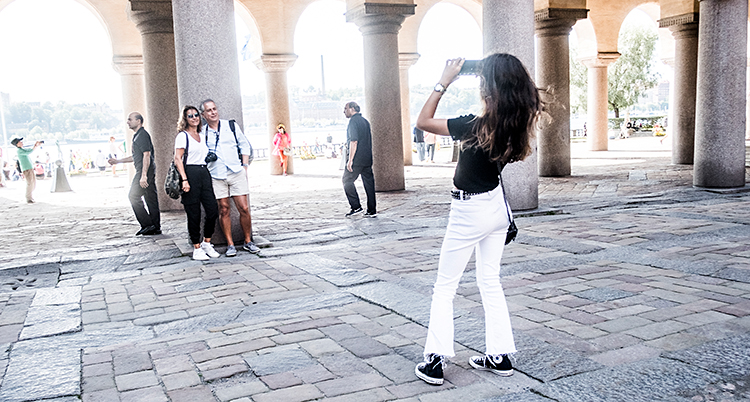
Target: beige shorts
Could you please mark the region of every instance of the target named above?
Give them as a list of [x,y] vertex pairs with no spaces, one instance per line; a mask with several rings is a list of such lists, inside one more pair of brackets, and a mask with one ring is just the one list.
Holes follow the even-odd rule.
[[216,200],[233,196],[237,196],[249,194],[249,187],[246,172],[243,168],[240,172],[235,173],[229,172],[226,180],[212,179],[213,188]]

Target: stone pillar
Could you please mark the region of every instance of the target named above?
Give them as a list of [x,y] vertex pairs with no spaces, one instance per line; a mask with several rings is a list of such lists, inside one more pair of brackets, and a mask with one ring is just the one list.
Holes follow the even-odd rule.
[[549,112],[554,123],[546,126],[537,132],[538,158],[539,175],[545,177],[556,177],[567,176],[571,174],[570,128],[570,96],[569,47],[568,38],[571,30],[577,19],[586,18],[587,10],[569,9],[546,9],[535,12],[536,33],[538,38],[537,55],[536,85],[543,89],[551,88],[554,96],[554,102],[550,104]]
[[[534,0],[484,0],[483,5],[483,32],[484,54],[507,53],[515,55],[523,64],[534,78]],[[513,210],[530,210],[538,207],[538,173],[536,145],[536,140],[532,140],[533,153],[523,161],[510,164],[504,168],[503,178],[509,204]]]
[[669,124],[669,133],[672,143],[672,164],[692,164],[694,156],[695,123],[696,101],[696,87],[698,55],[698,13],[691,13],[659,20],[659,26],[663,28],[667,27],[671,30],[675,40],[674,77],[672,85],[674,98],[670,106],[672,114]]
[[616,52],[601,52],[596,56],[582,61],[588,70],[588,91],[587,108],[588,112],[587,125],[587,140],[589,145],[589,149],[593,151],[608,151],[608,66],[615,61],[621,55]]
[[[279,123],[283,123],[287,129],[294,146],[294,134],[291,128],[287,76],[287,71],[293,66],[298,56],[294,54],[263,54],[260,59],[255,61],[256,66],[265,73],[266,82],[267,116],[268,120],[269,150],[273,149],[273,139],[277,131],[276,128]],[[269,153],[269,161],[270,173],[273,175],[281,175],[283,172],[278,156]],[[293,157],[288,157],[287,174],[294,174],[294,167]]]
[[355,22],[362,32],[364,45],[365,89],[366,104],[364,108],[372,129],[373,167],[376,191],[393,191],[405,189],[403,144],[401,105],[401,91],[399,71],[398,32],[406,16],[414,14],[415,4],[406,4],[365,3],[346,12],[347,22]]
[[[134,21],[142,36],[144,79],[146,90],[146,108],[144,122],[145,127],[151,136],[154,147],[157,186],[162,186],[174,154],[174,139],[176,135],[176,124],[179,114],[177,83],[175,68],[174,40],[171,2],[167,0],[162,1],[130,0],[130,19]],[[165,211],[183,209],[179,201],[169,198],[164,191],[158,191],[160,210]]]
[[[144,119],[148,121],[144,76],[144,65],[142,56],[113,56],[113,68],[120,75],[122,88],[123,100],[123,108],[124,114],[122,120],[122,125],[125,135],[126,141],[126,155],[132,155],[131,145],[134,132],[128,128],[125,122],[130,113],[136,111],[143,115]],[[126,164],[129,179],[134,178],[135,170],[132,164]]]
[[[750,85],[746,85],[746,97],[747,101],[746,110],[746,122],[750,120]],[[746,134],[745,139],[750,141],[750,124],[746,124]],[[748,82],[750,82],[750,60],[748,60],[747,77]]]
[[403,141],[403,159],[405,167],[413,164],[413,153],[412,134],[410,116],[410,98],[409,75],[409,68],[417,62],[420,56],[416,53],[399,53],[399,57],[401,102],[402,129]]
[[175,32],[174,34],[177,75],[180,107],[189,104],[197,107],[206,98],[214,99],[221,119],[235,119],[240,127],[244,127],[242,109],[234,14],[234,4],[232,0],[172,0]]
[[711,188],[728,188],[743,187],[745,183],[745,137],[747,42],[748,2],[744,0],[701,0],[700,5],[697,92],[694,172],[694,186]]
[[[232,0],[172,0],[175,35],[174,33],[177,78],[179,94],[180,109],[185,105],[192,105],[198,107],[203,100],[210,98],[215,101],[221,119],[235,119],[239,127],[244,129],[239,75],[234,14],[234,4]],[[244,242],[244,236],[236,208],[230,207],[232,237],[236,244]],[[218,224],[212,239],[213,244],[226,244],[226,239]],[[248,194],[248,206],[250,201]]]

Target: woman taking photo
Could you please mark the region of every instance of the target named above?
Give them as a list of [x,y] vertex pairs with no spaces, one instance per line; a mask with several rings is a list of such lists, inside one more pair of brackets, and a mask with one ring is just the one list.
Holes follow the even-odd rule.
[[542,108],[539,92],[523,65],[516,57],[506,54],[494,54],[482,60],[480,94],[484,109],[480,116],[469,115],[451,119],[434,119],[439,101],[450,84],[457,78],[463,64],[463,59],[448,60],[441,78],[426,102],[417,120],[417,126],[424,131],[447,136],[462,142],[460,153],[453,180],[454,187],[448,224],[441,249],[436,282],[433,289],[428,332],[424,352],[424,361],[416,366],[415,375],[429,384],[438,385],[443,384],[443,368],[447,358],[454,356],[453,301],[459,282],[472,253],[476,250],[476,277],[485,313],[486,355],[470,357],[469,362],[472,367],[505,376],[512,375],[513,371],[508,355],[516,351],[508,309],[500,280],[500,264],[509,223],[510,214],[499,180],[500,171],[505,164],[523,160],[532,152],[530,142],[535,122]]
[[273,142],[274,146],[273,155],[277,155],[279,157],[280,165],[282,168],[283,175],[286,176],[287,174],[287,168],[288,154],[286,153],[291,153],[291,143],[288,132],[287,134],[284,124],[279,124],[277,127],[277,132],[274,137]]
[[[219,257],[219,253],[215,251],[210,241],[215,228],[215,224],[218,217],[218,205],[213,191],[212,180],[207,165],[206,158],[209,152],[206,142],[205,134],[201,132],[201,118],[197,108],[190,106],[185,106],[177,125],[178,133],[175,140],[175,149],[174,162],[182,180],[182,192],[181,201],[187,216],[188,231],[191,242],[194,246],[193,255],[193,260],[206,260]],[[200,228],[201,216],[201,204],[206,213],[203,231],[204,239],[201,243],[201,232]]]

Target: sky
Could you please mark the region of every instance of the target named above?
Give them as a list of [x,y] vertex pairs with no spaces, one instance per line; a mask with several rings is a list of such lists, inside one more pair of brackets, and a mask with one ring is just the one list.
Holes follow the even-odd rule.
[[[70,103],[106,103],[117,110],[122,106],[122,93],[119,75],[111,68],[112,50],[106,31],[98,19],[86,8],[74,0],[15,0],[0,12],[0,52],[2,59],[0,66],[0,92],[10,93],[12,101],[42,102],[63,100]],[[289,87],[321,87],[321,54],[324,58],[326,90],[364,85],[362,38],[356,25],[345,21],[345,3],[337,0],[320,0],[309,6],[300,19],[295,32],[295,49],[298,59],[288,73]],[[477,59],[482,57],[482,37],[478,26],[468,12],[450,3],[439,3],[428,12],[420,28],[418,40],[418,51],[421,57],[409,72],[410,84],[432,86],[439,78],[446,59],[457,57]],[[249,60],[244,60],[240,53],[240,76],[243,95],[265,91],[264,76],[253,63],[251,59],[258,56],[260,49],[251,49]],[[250,31],[236,18],[238,50],[241,50]],[[476,86],[478,81],[468,78],[463,78],[453,85]]]

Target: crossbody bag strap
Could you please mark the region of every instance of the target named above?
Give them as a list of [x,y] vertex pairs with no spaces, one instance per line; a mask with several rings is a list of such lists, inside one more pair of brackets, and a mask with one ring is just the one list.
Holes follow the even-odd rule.
[[507,201],[507,199],[503,183],[502,175],[502,171],[504,166],[498,161],[497,163],[498,167],[500,182],[503,193],[504,198],[504,202],[506,206],[506,210],[508,217],[509,222],[512,223],[513,219],[510,213],[510,207]]
[[186,144],[185,151],[183,155],[183,168],[186,168],[187,164],[188,155],[189,143],[189,135],[185,130],[184,132],[186,136]]

